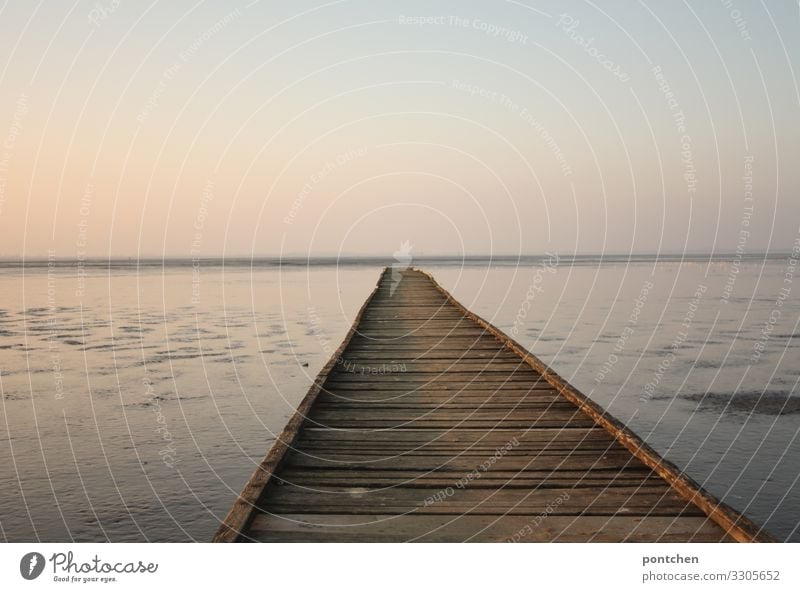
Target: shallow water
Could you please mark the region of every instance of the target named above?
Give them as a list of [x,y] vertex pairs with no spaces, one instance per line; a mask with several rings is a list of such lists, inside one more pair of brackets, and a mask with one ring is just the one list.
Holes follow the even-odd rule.
[[10,540],[208,541],[219,521],[324,362],[345,335],[353,315],[372,288],[378,271],[321,269],[249,273],[249,269],[205,268],[193,284],[191,269],[95,272],[85,279],[82,297],[75,295],[81,284],[73,272],[39,270],[25,274],[5,272],[0,280],[0,294],[5,309],[0,315],[2,402],[0,479],[4,485],[0,514],[3,536]]
[[[6,268],[0,271],[0,384],[2,388],[0,529],[6,540],[206,541],[327,358],[338,345],[381,271],[376,265],[333,267],[204,267],[88,268],[85,276],[58,265],[25,270]],[[707,488],[781,537],[799,541],[800,475],[798,361],[800,302],[792,292],[777,305],[788,269],[786,260],[742,263],[731,287],[731,263],[600,263],[589,261],[555,267],[532,261],[523,267],[434,265],[426,267],[467,306],[513,336],[621,419]]]

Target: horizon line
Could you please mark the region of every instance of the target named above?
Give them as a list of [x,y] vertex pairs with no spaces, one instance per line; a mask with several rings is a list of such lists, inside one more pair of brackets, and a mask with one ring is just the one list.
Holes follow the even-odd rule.
[[[44,257],[38,255],[30,258],[0,256],[0,264],[16,266],[55,263],[80,265],[81,264],[124,264],[142,263],[149,264],[165,262],[189,263],[200,262],[241,262],[245,261],[277,264],[286,263],[345,262],[345,263],[393,261],[393,256],[389,254],[358,255],[354,254],[340,255],[323,254],[319,255],[211,255],[203,256],[179,255],[127,255],[72,257]],[[723,258],[738,257],[742,259],[773,259],[794,255],[794,249],[738,253],[734,250],[728,251],[705,252],[701,251],[682,252],[600,253],[578,253],[560,254],[556,252],[550,252],[527,254],[481,254],[465,255],[443,254],[421,254],[412,257],[412,261],[478,262],[550,259],[567,262],[588,259],[592,260],[613,259],[617,261],[641,259],[648,260],[668,259],[672,262],[688,259],[714,261]]]

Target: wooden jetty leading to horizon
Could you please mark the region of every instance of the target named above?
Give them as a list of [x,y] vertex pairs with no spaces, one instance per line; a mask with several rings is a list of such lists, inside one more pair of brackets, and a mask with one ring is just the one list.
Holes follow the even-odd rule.
[[215,535],[214,542],[301,542],[508,541],[769,542],[771,537],[742,515],[713,497],[624,426],[509,337],[462,306],[429,275],[419,270],[387,268],[355,319],[353,326],[243,489]]

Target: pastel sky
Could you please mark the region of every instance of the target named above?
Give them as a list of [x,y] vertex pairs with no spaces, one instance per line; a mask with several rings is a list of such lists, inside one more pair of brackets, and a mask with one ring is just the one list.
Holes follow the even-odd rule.
[[406,239],[419,254],[700,252],[787,250],[797,241],[800,224],[800,7],[797,1],[471,1],[250,1],[8,0],[0,11],[0,257],[161,256],[391,254]]

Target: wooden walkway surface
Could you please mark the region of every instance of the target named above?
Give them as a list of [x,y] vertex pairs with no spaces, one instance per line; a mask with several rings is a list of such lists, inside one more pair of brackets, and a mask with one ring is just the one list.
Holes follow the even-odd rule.
[[220,542],[371,541],[765,541],[772,540],[755,525],[708,494],[618,422],[505,335],[460,305],[426,273],[387,268],[344,342],[325,368],[234,504],[213,540]]

